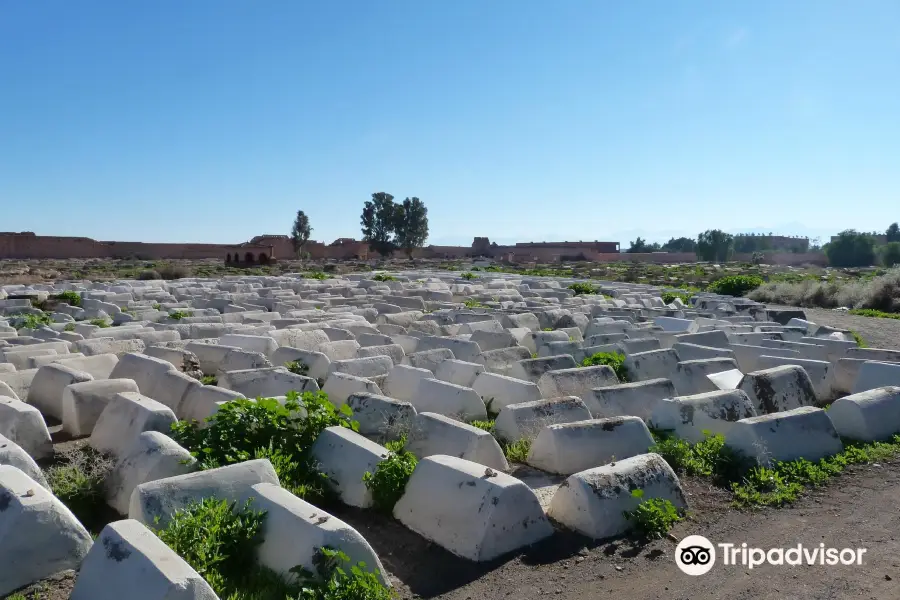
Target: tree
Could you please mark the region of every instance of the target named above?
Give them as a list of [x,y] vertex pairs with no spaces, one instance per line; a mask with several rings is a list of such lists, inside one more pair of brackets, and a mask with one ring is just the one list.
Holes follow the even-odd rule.
[[837,267],[857,267],[874,265],[876,258],[874,247],[874,240],[869,234],[856,232],[852,228],[839,233],[837,239],[825,245],[824,250],[831,265]]
[[297,213],[290,236],[294,251],[298,257],[302,257],[303,248],[308,241],[312,230],[310,226],[308,218],[301,209]]
[[392,253],[395,248],[392,237],[397,217],[398,207],[393,201],[393,195],[384,192],[372,193],[372,200],[366,201],[361,217],[361,221],[363,241],[368,242],[370,248],[384,257]]
[[699,260],[724,262],[728,260],[733,250],[734,242],[733,236],[720,230],[708,230],[700,234],[697,239],[696,252]]
[[890,242],[882,248],[881,254],[882,262],[886,267],[891,267],[900,264],[900,242]]
[[900,242],[900,227],[896,222],[891,224],[885,232],[886,238],[887,243],[895,242]]
[[394,231],[394,244],[405,251],[408,257],[412,259],[412,253],[414,249],[422,246],[427,239],[429,231],[428,226],[427,208],[418,197],[407,198],[397,208],[395,212]]
[[634,241],[630,242],[630,247],[627,251],[627,253],[644,253],[649,252],[649,250],[645,240],[639,237]]
[[696,247],[696,243],[693,239],[685,237],[678,238],[672,238],[661,247],[661,250],[672,253],[695,252]]

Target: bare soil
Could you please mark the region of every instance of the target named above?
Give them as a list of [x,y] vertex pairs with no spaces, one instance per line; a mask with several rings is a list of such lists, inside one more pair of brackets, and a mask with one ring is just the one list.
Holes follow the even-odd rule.
[[[820,325],[827,325],[831,327],[856,331],[867,343],[871,348],[900,349],[900,319],[891,319],[853,315],[847,312],[828,309],[810,308],[803,308],[808,319]],[[769,305],[773,308],[797,308],[792,307]]]

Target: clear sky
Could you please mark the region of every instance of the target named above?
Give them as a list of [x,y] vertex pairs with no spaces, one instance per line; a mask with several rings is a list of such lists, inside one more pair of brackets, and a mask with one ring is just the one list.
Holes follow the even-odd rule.
[[504,241],[602,239],[625,242],[635,233],[657,240],[711,228],[773,230],[784,233],[833,232],[850,227],[882,230],[900,217],[900,3],[895,0],[634,0],[264,0],[0,0],[0,230],[136,241],[239,242],[261,233],[288,233],[296,209],[307,211],[317,240],[359,236],[361,204],[375,191],[423,198],[429,209],[432,243],[469,243],[476,234]]

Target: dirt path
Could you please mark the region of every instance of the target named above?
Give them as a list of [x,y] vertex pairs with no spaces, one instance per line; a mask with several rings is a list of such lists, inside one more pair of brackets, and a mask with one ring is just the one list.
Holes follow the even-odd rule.
[[[889,349],[900,349],[900,319],[889,319],[859,316],[829,309],[803,308],[809,320],[820,325],[826,325],[837,328],[853,330],[860,334],[870,347]],[[773,308],[797,308],[783,306],[769,305]]]
[[696,480],[684,481],[692,506],[692,520],[678,525],[672,532],[678,538],[702,534],[714,543],[728,542],[762,548],[789,547],[802,543],[805,547],[868,548],[861,566],[767,566],[752,568],[721,565],[721,559],[709,573],[694,578],[680,572],[673,561],[675,543],[665,539],[642,546],[625,539],[597,544],[579,536],[562,531],[520,555],[490,564],[475,564],[457,558],[424,540],[388,518],[373,517],[371,511],[338,510],[340,517],[352,523],[373,545],[396,582],[401,598],[488,599],[508,597],[523,600],[547,597],[586,600],[614,598],[685,600],[725,598],[754,600],[806,598],[829,599],[891,599],[900,597],[900,542],[897,538],[900,512],[896,499],[900,491],[900,460],[880,465],[854,467],[826,487],[814,491],[790,508],[744,511],[729,509],[726,495]]

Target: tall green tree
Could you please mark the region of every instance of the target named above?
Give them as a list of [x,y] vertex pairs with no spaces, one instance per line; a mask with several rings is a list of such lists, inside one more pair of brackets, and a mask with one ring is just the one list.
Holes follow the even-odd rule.
[[695,240],[685,237],[678,238],[672,238],[661,247],[661,250],[671,253],[678,253],[695,252],[696,246]]
[[894,242],[900,242],[900,227],[897,222],[893,222],[888,228],[885,233],[887,239],[885,240],[889,243]]
[[699,259],[705,261],[710,261],[725,262],[730,258],[734,245],[734,239],[732,235],[717,229],[713,230],[708,230],[700,234],[697,239],[696,252]]
[[643,238],[639,237],[635,240],[630,242],[630,246],[626,253],[644,253],[649,252],[648,246],[646,242]]
[[384,192],[372,193],[372,199],[365,202],[361,218],[362,236],[364,241],[368,242],[370,248],[384,257],[392,253],[395,249],[393,235],[397,217],[398,205],[393,202],[394,197],[390,194]]
[[402,248],[410,259],[412,257],[412,252],[417,248],[421,247],[427,239],[429,233],[427,207],[418,197],[407,198],[398,206],[395,212],[394,233],[394,243],[398,248]]
[[300,209],[296,215],[290,237],[294,251],[298,258],[302,257],[303,249],[310,237],[312,229],[310,226],[308,216]]
[[876,258],[874,237],[865,233],[860,233],[853,229],[849,229],[839,233],[836,239],[827,244],[824,249],[830,264],[836,267],[851,267],[870,266],[875,264]]

